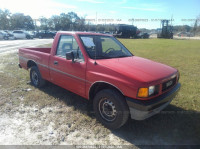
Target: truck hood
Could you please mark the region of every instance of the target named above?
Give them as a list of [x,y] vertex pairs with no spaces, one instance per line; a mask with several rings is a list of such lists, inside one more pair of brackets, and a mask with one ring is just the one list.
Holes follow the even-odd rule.
[[166,65],[143,58],[135,56],[131,56],[133,57],[118,58],[102,60],[97,60],[97,63],[105,67],[128,77],[132,79],[136,79],[139,81],[146,82],[150,82],[155,81],[168,77],[173,74],[177,72],[177,70],[176,69]]

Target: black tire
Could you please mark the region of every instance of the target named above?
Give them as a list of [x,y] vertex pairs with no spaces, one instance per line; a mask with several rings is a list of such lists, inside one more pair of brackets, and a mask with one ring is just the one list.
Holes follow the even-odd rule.
[[[97,120],[98,120],[106,127],[110,129],[115,129],[119,128],[124,125],[127,121],[129,117],[129,109],[127,103],[126,103],[123,95],[117,91],[115,90],[108,89],[104,89],[104,90],[99,91],[96,95],[93,102],[93,107]],[[112,116],[111,114],[112,112]]]
[[30,78],[32,85],[33,85],[38,88],[40,88],[44,86],[46,82],[41,76],[41,75],[37,66],[33,66],[32,68],[31,66],[30,74]]

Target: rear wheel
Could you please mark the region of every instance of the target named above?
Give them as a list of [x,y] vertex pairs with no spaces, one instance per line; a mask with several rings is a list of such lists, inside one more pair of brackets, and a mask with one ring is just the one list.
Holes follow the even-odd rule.
[[45,80],[42,78],[40,73],[38,67],[34,66],[32,68],[31,66],[30,75],[31,82],[35,87],[39,88],[43,87],[45,84]]
[[29,37],[27,34],[26,39],[30,39],[30,35]]
[[112,129],[116,129],[119,128],[126,123],[129,117],[129,109],[127,104],[125,101],[124,97],[118,91],[109,89],[104,89],[97,93],[94,99],[93,103],[93,107],[95,114],[97,118],[102,124],[108,128]]

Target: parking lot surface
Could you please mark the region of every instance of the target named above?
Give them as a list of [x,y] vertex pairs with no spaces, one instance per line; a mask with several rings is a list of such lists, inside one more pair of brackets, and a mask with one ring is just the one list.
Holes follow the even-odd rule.
[[19,48],[28,47],[35,47],[40,45],[49,44],[53,42],[53,39],[34,39],[32,40],[0,40],[0,54],[5,54],[11,52],[16,52]]

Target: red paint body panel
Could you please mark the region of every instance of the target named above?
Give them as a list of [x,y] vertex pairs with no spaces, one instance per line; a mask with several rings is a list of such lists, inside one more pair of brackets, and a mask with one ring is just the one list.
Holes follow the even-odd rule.
[[[89,58],[81,41],[78,35],[96,35],[111,36],[109,35],[92,33],[78,32],[58,32],[55,38],[51,49],[49,48],[25,48],[19,49],[19,60],[20,64],[23,68],[27,69],[27,63],[31,60],[35,62],[38,66],[42,76],[45,79],[77,94],[85,98],[89,99],[89,92],[92,85],[96,82],[105,82],[112,85],[117,88],[122,92],[124,96],[140,100],[147,100],[153,98],[153,97],[146,98],[142,99],[137,97],[137,92],[140,87],[148,87],[152,85],[160,85],[160,91],[163,82],[170,79],[172,75],[176,74],[177,76],[178,71],[172,67],[162,64],[146,59],[135,56],[130,57],[120,58],[106,59],[96,60],[97,65],[94,64],[95,61]],[[71,35],[75,38],[84,57],[85,62],[81,63],[72,63],[72,61],[55,55],[56,53],[57,45],[61,35]],[[58,61],[58,65],[54,65],[54,61]],[[158,96],[163,93],[161,91],[155,96]]]
[[166,65],[162,64],[146,59],[135,56],[131,56],[133,57],[119,58],[115,59],[99,60],[96,62],[100,65],[124,75],[127,77],[133,79],[131,80],[136,80],[144,83],[148,83],[146,84],[149,85],[149,83],[154,82],[167,76],[169,76],[176,72],[176,69],[173,68]]

